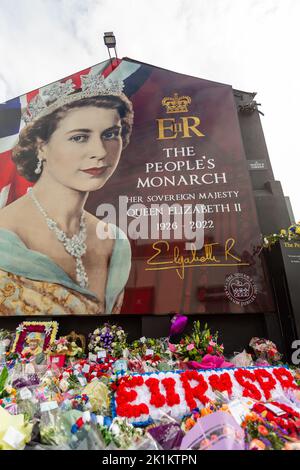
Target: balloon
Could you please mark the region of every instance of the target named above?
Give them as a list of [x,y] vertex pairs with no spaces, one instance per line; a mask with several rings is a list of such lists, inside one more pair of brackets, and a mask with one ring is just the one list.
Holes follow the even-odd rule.
[[172,319],[171,321],[171,325],[170,332],[169,336],[174,336],[172,335],[180,334],[184,329],[188,321],[188,317],[180,314],[176,314]]

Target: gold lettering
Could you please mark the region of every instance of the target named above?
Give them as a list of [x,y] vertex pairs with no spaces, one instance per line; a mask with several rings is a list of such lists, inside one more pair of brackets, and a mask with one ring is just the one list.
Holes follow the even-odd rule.
[[[174,139],[178,136],[177,135],[175,120],[170,118],[168,119],[157,119],[158,125],[158,139],[156,140]],[[171,131],[172,133],[168,135],[166,135],[165,131]]]
[[216,259],[214,255],[213,257],[213,245],[218,245],[218,243],[213,243],[211,244],[205,244],[204,247],[206,260],[217,262],[219,262],[220,261]]
[[156,264],[171,264],[174,262],[172,261],[160,261],[162,262],[157,261],[153,263],[152,264],[152,260],[153,260],[159,256],[161,254],[162,250],[161,248],[157,248],[157,245],[161,244],[166,246],[166,251],[169,252],[169,243],[166,241],[157,241],[152,244],[152,248],[157,252],[147,261],[147,264],[151,264],[149,265]]
[[[183,138],[188,138],[193,137],[190,135],[190,131],[191,131],[196,135],[199,137],[204,137],[205,135],[196,127],[200,125],[200,118],[192,116],[188,116],[190,117],[182,117],[181,119],[183,123]],[[192,124],[189,124],[189,120],[192,120]]]
[[238,257],[234,255],[230,252],[231,250],[234,246],[236,242],[235,241],[233,238],[230,238],[226,240],[225,247],[225,259],[227,260],[229,256],[236,260],[236,261],[241,262],[241,259]]
[[154,267],[145,268],[148,270],[164,270],[175,269],[180,279],[184,279],[185,269],[189,267],[214,266],[249,266],[249,263],[245,263],[241,262],[241,259],[231,253],[231,250],[235,244],[235,240],[232,238],[226,239],[224,250],[224,255],[227,262],[229,256],[235,260],[234,264],[229,262],[225,263],[221,263],[221,260],[214,255],[214,246],[216,245],[220,246],[219,243],[204,244],[203,248],[204,252],[199,257],[195,245],[192,245],[191,255],[185,256],[181,254],[179,248],[176,244],[173,249],[173,257],[168,261],[159,261],[159,256],[163,257],[170,252],[170,244],[166,241],[160,241],[154,242],[152,246],[155,252],[153,256],[147,261],[147,264]]

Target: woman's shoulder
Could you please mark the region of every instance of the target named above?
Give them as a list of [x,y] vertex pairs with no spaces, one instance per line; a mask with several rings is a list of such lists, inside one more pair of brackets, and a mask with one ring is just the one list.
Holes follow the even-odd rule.
[[24,226],[24,218],[28,224],[29,216],[27,213],[27,203],[25,197],[22,197],[8,205],[0,209],[0,230],[1,228],[17,232],[18,232],[18,229]]

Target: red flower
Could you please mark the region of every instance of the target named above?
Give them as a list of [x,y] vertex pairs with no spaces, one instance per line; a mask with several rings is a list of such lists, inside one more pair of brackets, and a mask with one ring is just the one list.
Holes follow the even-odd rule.
[[162,380],[162,383],[166,391],[166,397],[167,405],[171,407],[180,403],[180,397],[175,391],[176,381],[172,378],[166,378]]
[[[197,408],[197,403],[194,398],[196,398],[204,405],[209,402],[208,397],[204,395],[208,388],[208,385],[202,375],[195,371],[191,371],[189,370],[182,373],[180,377],[185,393],[185,396],[187,404],[191,410]],[[191,387],[190,380],[195,380],[200,384],[194,387]]]
[[224,373],[219,375],[215,374],[210,375],[208,379],[211,386],[213,390],[217,390],[221,392],[227,391],[230,396],[232,393],[232,389],[233,385],[229,374],[228,373]]
[[117,386],[117,390],[115,396],[116,403],[117,405],[116,410],[118,415],[129,418],[142,416],[140,415],[144,414],[148,414],[149,410],[146,404],[132,405],[129,403],[135,400],[137,396],[137,392],[134,390],[126,390],[129,388],[134,388],[143,385],[144,381],[143,377],[139,376],[133,377],[127,376],[125,377],[121,377]]
[[277,379],[280,383],[283,389],[287,389],[291,388],[296,389],[298,388],[294,380],[294,378],[290,371],[284,368],[273,368],[273,373]]
[[[238,383],[244,387],[243,394],[244,397],[249,397],[254,399],[258,402],[262,397],[260,392],[258,388],[252,383],[250,382],[255,382],[256,378],[255,374],[247,370],[241,369],[238,370],[234,372],[234,376]],[[244,380],[247,379],[249,380]]]
[[145,383],[149,389],[149,390],[151,394],[150,404],[151,404],[158,408],[162,407],[165,404],[166,400],[164,396],[160,393],[159,386],[159,380],[155,378],[148,378]]
[[258,369],[254,371],[254,372],[256,379],[260,386],[263,391],[266,398],[268,401],[271,397],[271,390],[273,390],[276,386],[276,381],[273,377],[271,373],[264,369]]

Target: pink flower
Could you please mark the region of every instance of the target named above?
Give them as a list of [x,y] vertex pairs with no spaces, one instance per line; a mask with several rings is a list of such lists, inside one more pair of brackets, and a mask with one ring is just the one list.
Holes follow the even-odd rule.
[[188,350],[186,351],[190,351],[194,349],[195,345],[192,343],[188,345],[186,349]]
[[169,350],[174,353],[176,352],[176,345],[175,344],[169,343]]

